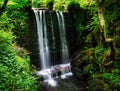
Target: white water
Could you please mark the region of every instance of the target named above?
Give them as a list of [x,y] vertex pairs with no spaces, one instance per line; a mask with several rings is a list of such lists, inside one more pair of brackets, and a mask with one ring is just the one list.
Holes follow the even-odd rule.
[[[45,10],[33,10],[35,15],[37,26],[38,41],[39,45],[39,52],[41,67],[41,71],[37,71],[36,73],[37,75],[41,75],[43,77],[44,81],[48,81],[46,82],[52,86],[56,86],[57,84],[57,82],[53,79],[56,77],[67,78],[66,73],[70,73],[67,75],[71,75],[70,70],[70,65],[68,59],[69,61],[69,52],[68,50],[66,38],[64,17],[62,13],[63,12],[56,12],[58,24],[59,28],[58,27],[60,37],[61,54],[62,64],[57,64],[53,65],[49,64],[51,63],[51,61],[56,61],[55,59],[55,55],[51,56],[54,57],[53,60],[49,60],[51,59],[50,52],[49,43],[48,45],[49,41],[47,35],[48,35],[47,32],[46,21]],[[51,22],[50,20],[51,24],[51,28],[52,40],[54,42],[50,43],[52,44],[52,49],[55,50],[56,48],[54,28],[52,18],[54,18],[50,13]],[[62,76],[57,76],[60,75]],[[53,62],[55,63],[57,62]]]
[[47,31],[46,26],[45,15],[45,11],[38,10],[34,10],[35,15],[37,24],[37,32],[38,36],[39,50],[39,54],[40,58],[41,66],[42,69],[46,69],[46,68],[50,67],[50,62],[49,64],[50,60],[49,48],[48,44]]
[[61,49],[62,53],[61,56],[62,54],[62,63],[64,64],[68,63],[69,58],[69,54],[67,44],[66,37],[65,28],[65,24],[63,14],[62,12],[57,12],[57,17],[59,26],[60,36],[61,43],[62,51]]
[[[67,64],[62,64],[54,66],[53,66],[50,68],[44,70],[38,71],[34,74],[41,75],[43,77],[44,81],[45,82],[46,82],[50,85],[54,87],[55,86],[57,86],[57,82],[53,79],[61,77],[59,78],[63,79],[67,78],[67,77],[72,75],[71,71],[70,70],[70,64],[69,63]],[[60,76],[59,74],[58,76],[58,72],[61,72]],[[54,74],[55,76],[53,76]],[[64,73],[64,74],[63,75],[63,73]],[[57,75],[55,75],[55,74],[56,74]]]

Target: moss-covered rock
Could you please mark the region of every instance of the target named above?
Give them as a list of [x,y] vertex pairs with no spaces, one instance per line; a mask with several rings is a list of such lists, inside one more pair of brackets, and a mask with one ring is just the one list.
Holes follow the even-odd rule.
[[88,82],[89,86],[88,87],[88,91],[113,91],[108,87],[110,86],[103,81],[104,80],[97,79],[93,79]]
[[72,58],[71,59],[71,69],[75,77],[81,80],[88,79],[89,79],[89,76],[91,79],[92,72],[101,72],[105,70],[106,68],[106,71],[111,72],[111,70],[110,69],[113,64],[113,62],[110,57],[110,52],[111,52],[108,46],[106,45],[101,44],[103,43],[99,43],[99,45],[94,48],[89,48],[89,47],[82,50],[80,50],[74,54]]
[[71,69],[76,78],[77,78],[81,80],[85,80],[83,79],[89,78],[89,73],[91,69],[92,71],[92,64],[93,64],[95,60],[94,57],[95,59],[94,54],[94,48],[89,48],[91,49],[80,51],[82,50],[80,50],[74,54],[72,58],[71,59]]

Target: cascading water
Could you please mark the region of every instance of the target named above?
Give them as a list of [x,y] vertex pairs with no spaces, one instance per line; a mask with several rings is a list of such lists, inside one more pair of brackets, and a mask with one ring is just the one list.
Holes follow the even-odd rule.
[[45,11],[34,10],[35,15],[37,24],[37,30],[38,38],[39,48],[39,52],[41,63],[41,67],[42,69],[46,69],[46,68],[50,67],[50,57],[49,50],[48,41],[47,34],[46,23],[44,15],[45,17]]
[[[69,53],[67,43],[65,29],[64,17],[62,13],[63,12],[57,12],[55,13],[56,17],[56,19],[58,26],[57,30],[54,29],[55,22],[54,24],[53,18],[54,18],[50,12],[49,11],[50,15],[50,24],[49,24],[51,29],[48,29],[47,23],[48,23],[46,19],[47,18],[49,18],[46,15],[46,10],[34,10],[36,9],[33,10],[35,15],[37,26],[38,41],[39,45],[39,52],[41,67],[40,66],[41,70],[41,71],[36,72],[36,74],[41,75],[44,77],[42,78],[49,80],[48,83],[55,83],[51,85],[55,86],[56,84],[54,80],[53,75],[56,75],[56,77],[59,73],[63,75],[64,74],[70,72],[69,57]],[[52,51],[55,50],[53,51],[58,50],[59,50],[60,53],[59,53],[61,58],[58,59],[61,59],[61,62],[54,62],[59,60],[56,60],[56,54]],[[60,44],[60,49],[57,49],[56,44],[57,46],[56,40],[56,36],[60,36],[60,42],[59,40]],[[55,35],[55,31],[59,32],[58,35]],[[47,38],[50,36],[52,37],[50,37],[51,39]],[[50,32],[51,35],[47,34]],[[53,41],[51,42],[50,40],[51,40]],[[51,55],[52,53],[52,57]]]
[[62,12],[57,12],[57,17],[59,26],[60,34],[61,45],[62,49],[61,47],[62,54],[61,52],[62,56],[62,63],[64,64],[68,63],[69,58],[69,54],[67,45],[66,36],[65,29],[65,25],[64,18]]

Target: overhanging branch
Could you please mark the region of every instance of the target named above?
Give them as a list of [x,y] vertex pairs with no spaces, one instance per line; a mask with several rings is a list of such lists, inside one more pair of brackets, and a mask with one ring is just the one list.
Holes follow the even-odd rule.
[[1,16],[5,9],[8,2],[8,0],[5,0],[3,5],[2,6],[0,10],[0,16]]

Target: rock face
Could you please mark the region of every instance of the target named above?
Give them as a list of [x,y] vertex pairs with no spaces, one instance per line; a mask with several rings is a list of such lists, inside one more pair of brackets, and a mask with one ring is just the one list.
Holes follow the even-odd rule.
[[93,53],[94,49],[92,48],[88,50],[80,50],[74,54],[70,61],[71,61],[71,70],[75,77],[80,80],[85,80],[89,78],[89,74],[91,73],[89,73],[91,69],[92,70],[93,69],[92,64],[93,66],[92,62],[94,62],[94,54],[93,56],[94,51]]

